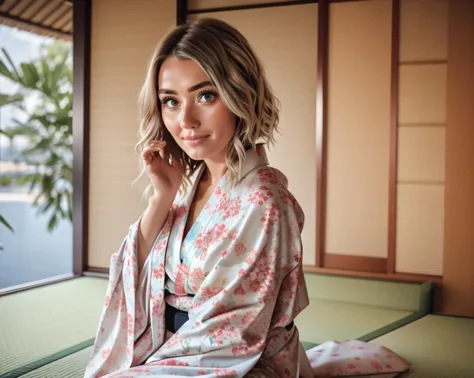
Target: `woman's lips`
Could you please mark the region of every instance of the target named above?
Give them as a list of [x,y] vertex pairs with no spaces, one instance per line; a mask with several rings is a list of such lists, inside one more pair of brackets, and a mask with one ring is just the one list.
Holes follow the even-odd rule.
[[208,137],[209,136],[201,136],[197,137],[193,136],[194,137],[187,138],[183,138],[185,144],[191,147],[194,147],[199,145],[205,142]]

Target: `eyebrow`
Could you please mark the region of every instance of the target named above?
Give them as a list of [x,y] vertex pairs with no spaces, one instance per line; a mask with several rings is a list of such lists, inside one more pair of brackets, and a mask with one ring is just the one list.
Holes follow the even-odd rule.
[[[206,81],[199,83],[188,88],[187,92],[191,93],[195,91],[204,87],[212,85],[213,84],[209,81]],[[159,89],[158,92],[158,94],[168,94],[177,95],[177,92],[173,90],[167,89]]]

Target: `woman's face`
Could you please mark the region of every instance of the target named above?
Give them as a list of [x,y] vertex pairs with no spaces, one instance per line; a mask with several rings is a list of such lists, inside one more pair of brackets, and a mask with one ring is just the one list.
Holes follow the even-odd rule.
[[225,148],[234,135],[236,117],[223,103],[216,89],[211,83],[207,75],[198,64],[189,59],[180,59],[172,57],[165,60],[160,69],[158,80],[158,94],[161,105],[162,120],[165,126],[180,148],[191,158],[195,160],[205,160],[217,162],[225,161]]

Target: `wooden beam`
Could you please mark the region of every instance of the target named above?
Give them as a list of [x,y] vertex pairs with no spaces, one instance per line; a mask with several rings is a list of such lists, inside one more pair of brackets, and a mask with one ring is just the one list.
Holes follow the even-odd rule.
[[254,9],[277,7],[299,5],[317,3],[321,3],[321,0],[297,0],[295,1],[288,1],[273,3],[265,3],[253,4],[230,6],[216,7],[212,8],[202,9],[194,9],[188,10],[187,14],[191,14],[214,13],[221,12],[236,11]]
[[73,84],[74,91],[73,96],[73,155],[74,159],[73,164],[73,273],[81,275],[88,262],[88,237],[89,171],[89,141],[90,119],[90,73],[91,41],[91,0],[75,0],[73,6],[74,27],[73,36],[73,65],[74,69]]
[[5,10],[6,13],[8,14],[18,6],[16,5],[19,5],[22,0],[17,0],[13,2],[10,6],[10,7]]
[[[51,27],[45,26],[40,23],[38,23],[23,19],[19,17],[8,14],[4,12],[0,12],[0,20],[5,24],[10,26],[17,27],[21,29],[34,32],[38,32],[38,34],[44,34],[49,35],[56,36],[61,39],[70,40],[72,39],[72,33],[62,31]],[[48,32],[46,33],[41,33],[41,31]]]
[[327,126],[327,92],[328,70],[329,32],[329,2],[326,0],[320,0],[318,4],[318,45],[317,68],[316,99],[316,199],[316,267],[324,267],[324,256],[326,223],[326,148]]
[[389,275],[395,273],[396,267],[396,238],[397,232],[396,228],[397,220],[397,198],[398,168],[398,128],[399,94],[399,80],[400,20],[400,0],[392,0],[392,36],[391,77],[391,110],[389,126],[390,128],[389,175],[389,193],[388,198],[389,202],[388,217],[388,231],[387,262],[386,271]]
[[449,16],[448,51],[449,63],[447,67],[447,111],[446,144],[445,211],[445,229],[443,268],[443,286],[441,296],[440,311],[446,314],[474,317],[474,238],[473,225],[474,203],[474,44],[474,2],[470,0],[449,1]]
[[187,18],[188,8],[187,0],[177,0],[177,17],[176,24],[179,25],[185,24],[187,22]]
[[376,273],[386,273],[387,258],[383,258],[366,256],[355,256],[338,254],[334,254],[324,254],[324,268],[356,271]]
[[[50,8],[50,11],[39,20],[37,22],[41,24],[42,24],[54,14],[59,8],[62,4],[61,1],[57,7]],[[49,4],[48,4],[44,7],[46,8]],[[52,1],[50,4],[54,4]]]

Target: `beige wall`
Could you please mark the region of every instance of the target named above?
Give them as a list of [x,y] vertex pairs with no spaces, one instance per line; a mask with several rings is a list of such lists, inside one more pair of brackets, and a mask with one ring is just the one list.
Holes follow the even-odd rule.
[[290,189],[293,193],[305,212],[305,225],[303,233],[304,263],[311,265],[315,263],[315,207],[316,189],[315,138],[316,70],[317,50],[317,4],[291,6],[204,14],[199,17],[205,16],[219,18],[238,28],[249,41],[262,61],[270,83],[281,103],[280,124],[280,132],[276,137],[276,145],[269,150],[269,160],[271,165],[279,169],[288,177]]
[[175,0],[140,0],[139,3],[126,0],[114,0],[112,6],[110,0],[93,0],[92,5],[91,76],[90,151],[89,228],[89,246],[88,265],[96,267],[108,267],[110,255],[118,249],[123,238],[127,234],[129,225],[134,222],[144,208],[144,204],[141,200],[142,185],[130,186],[139,173],[138,160],[134,152],[138,129],[137,96],[145,76],[147,63],[159,39],[167,29],[175,25],[176,15]]

